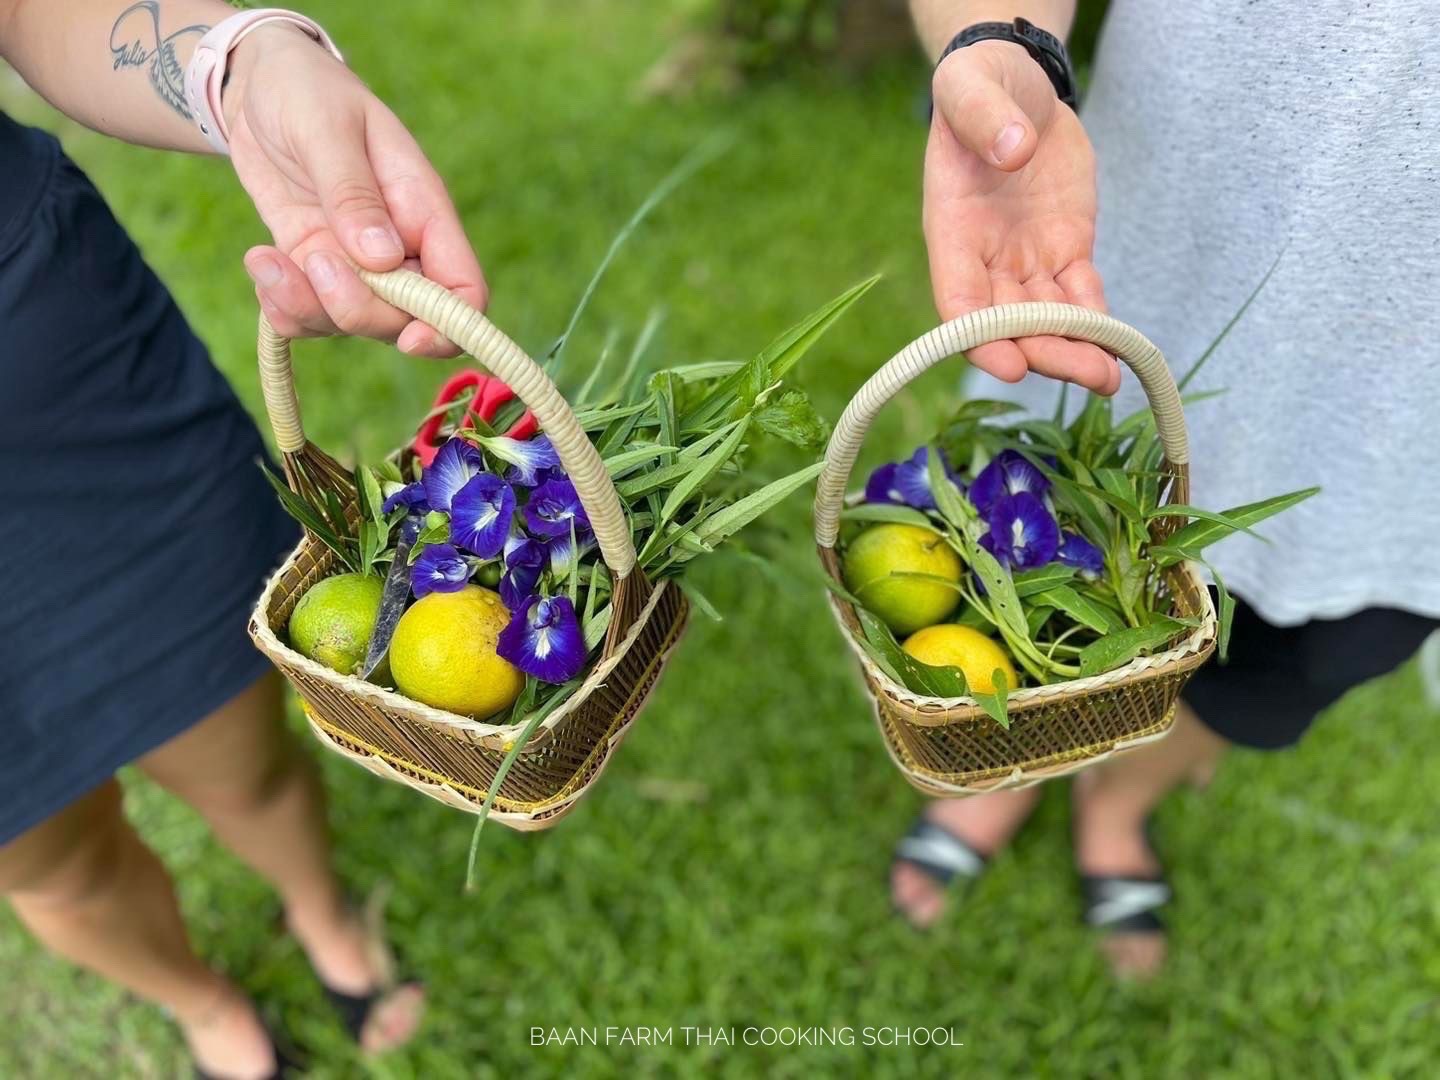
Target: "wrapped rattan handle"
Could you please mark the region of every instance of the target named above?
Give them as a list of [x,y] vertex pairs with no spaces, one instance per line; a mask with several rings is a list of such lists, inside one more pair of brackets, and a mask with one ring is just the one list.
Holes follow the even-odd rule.
[[[1180,394],[1162,354],[1143,334],[1126,324],[1089,308],[1050,302],[1028,302],[985,308],[941,325],[907,345],[868,380],[850,402],[836,426],[828,446],[815,501],[815,537],[822,549],[835,547],[846,488],[864,437],[880,409],[904,386],[943,359],[994,341],[1037,335],[1055,335],[1090,342],[1118,356],[1134,371],[1147,397],[1156,421],[1157,432],[1169,464],[1183,474],[1188,468],[1189,450]],[[1172,488],[1172,498],[1181,493]]]
[[[523,350],[476,309],[435,282],[410,271],[372,272],[357,268],[357,274],[382,300],[436,328],[512,389],[534,413],[569,476],[586,511],[604,561],[616,578],[624,578],[635,567],[636,557],[631,534],[617,491],[601,458],[552,380]],[[276,332],[262,313],[259,322],[258,356],[262,391],[279,450],[286,454],[297,453],[306,445],[291,368],[290,340]]]

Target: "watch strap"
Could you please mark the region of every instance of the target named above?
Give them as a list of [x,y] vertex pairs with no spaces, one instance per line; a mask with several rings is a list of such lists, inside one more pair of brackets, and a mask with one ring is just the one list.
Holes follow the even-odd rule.
[[221,106],[221,96],[227,73],[230,53],[244,37],[266,23],[281,22],[293,24],[304,31],[343,64],[343,56],[323,28],[306,16],[285,9],[261,8],[241,11],[224,19],[206,32],[198,44],[186,68],[184,86],[188,107],[199,129],[214,150],[222,154],[229,154],[229,137]]
[[952,53],[967,46],[983,40],[1001,40],[1021,45],[1042,68],[1054,87],[1059,100],[1073,108],[1077,107],[1078,99],[1073,72],[1067,51],[1061,39],[1018,16],[1013,22],[981,22],[968,27],[955,36],[940,55],[937,65]]

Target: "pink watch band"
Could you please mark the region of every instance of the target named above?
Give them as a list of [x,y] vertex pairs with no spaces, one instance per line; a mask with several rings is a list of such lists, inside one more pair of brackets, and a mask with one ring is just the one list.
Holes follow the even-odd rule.
[[223,154],[229,153],[229,140],[221,107],[221,95],[230,53],[245,36],[266,22],[285,22],[298,26],[343,64],[343,57],[325,31],[314,21],[300,14],[283,9],[267,8],[240,11],[212,27],[200,40],[186,68],[184,86],[188,106],[200,130],[214,149]]

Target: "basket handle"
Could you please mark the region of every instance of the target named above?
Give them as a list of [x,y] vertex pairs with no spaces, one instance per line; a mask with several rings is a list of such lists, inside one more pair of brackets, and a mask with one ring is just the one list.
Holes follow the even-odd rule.
[[816,542],[823,550],[835,547],[846,488],[864,438],[879,410],[904,386],[943,359],[994,341],[1037,335],[1054,335],[1089,342],[1117,355],[1137,376],[1155,416],[1157,432],[1175,482],[1170,486],[1168,502],[1187,499],[1189,449],[1180,393],[1160,350],[1137,330],[1109,316],[1087,308],[1052,302],[1028,302],[987,307],[943,324],[910,343],[869,378],[852,399],[837,424],[827,448],[824,468],[819,477],[814,509]]
[[[514,391],[517,397],[533,411],[573,483],[591,523],[603,560],[616,579],[625,578],[637,564],[631,533],[616,488],[599,454],[550,377],[520,347],[476,309],[438,284],[410,270],[374,272],[356,268],[357,275],[379,298],[439,330]],[[292,372],[289,339],[277,332],[262,313],[259,320],[258,359],[263,398],[279,450],[285,454],[298,453],[306,444]]]

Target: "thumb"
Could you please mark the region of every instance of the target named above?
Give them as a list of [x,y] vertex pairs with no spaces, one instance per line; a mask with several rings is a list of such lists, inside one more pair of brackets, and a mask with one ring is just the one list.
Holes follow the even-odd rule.
[[1007,172],[1019,170],[1031,159],[1038,144],[1038,135],[1029,117],[1002,84],[978,64],[965,62],[962,49],[937,69],[934,80],[934,97],[937,116],[941,118],[959,143],[973,152],[987,164]]
[[335,125],[313,132],[298,156],[309,175],[328,224],[347,255],[360,266],[375,271],[394,269],[400,265],[405,255],[403,242],[386,206],[368,156],[364,122],[357,116],[352,122]]

